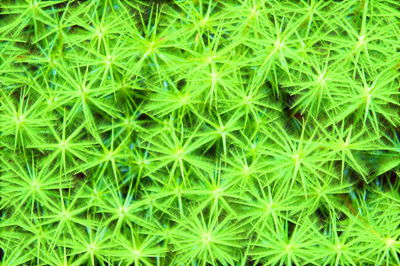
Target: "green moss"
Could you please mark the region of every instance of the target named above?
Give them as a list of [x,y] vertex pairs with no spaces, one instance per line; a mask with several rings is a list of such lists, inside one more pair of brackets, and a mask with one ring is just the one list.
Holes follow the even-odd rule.
[[73,1],[5,0],[0,2],[0,242],[2,265],[375,265],[400,265],[400,170],[399,130],[400,126],[400,29],[400,4],[394,0],[332,1],[315,0],[139,1],[106,0],[96,1]]

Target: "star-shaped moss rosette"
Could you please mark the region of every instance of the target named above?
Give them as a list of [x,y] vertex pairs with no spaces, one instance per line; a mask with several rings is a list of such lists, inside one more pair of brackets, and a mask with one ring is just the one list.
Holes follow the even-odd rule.
[[400,264],[400,131],[400,2],[393,0],[295,0],[209,0],[133,1],[113,0],[83,1],[5,0],[0,2],[0,259],[2,265],[394,265]]

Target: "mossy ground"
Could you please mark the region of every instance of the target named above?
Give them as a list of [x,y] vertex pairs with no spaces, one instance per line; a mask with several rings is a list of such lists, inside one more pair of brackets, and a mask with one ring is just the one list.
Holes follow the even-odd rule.
[[393,0],[302,1],[298,0],[140,1],[105,0],[95,1],[72,1],[2,0],[0,6],[0,243],[3,265],[400,265],[400,199],[399,188],[400,144],[399,137],[400,115],[400,2]]

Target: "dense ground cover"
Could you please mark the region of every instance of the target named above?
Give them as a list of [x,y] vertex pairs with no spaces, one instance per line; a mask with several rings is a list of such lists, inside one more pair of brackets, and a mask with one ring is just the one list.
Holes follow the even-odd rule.
[[400,2],[395,0],[299,1],[279,0],[159,1],[71,1],[1,0],[0,7],[0,243],[3,265],[323,265],[400,264],[400,197],[399,190],[400,142],[399,138],[400,114]]

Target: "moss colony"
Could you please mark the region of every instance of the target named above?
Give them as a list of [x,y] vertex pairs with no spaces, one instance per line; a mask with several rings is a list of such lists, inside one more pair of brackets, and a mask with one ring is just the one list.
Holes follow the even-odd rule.
[[400,265],[400,142],[399,138],[400,114],[400,3],[396,0],[349,0],[345,1],[303,0],[224,0],[126,1],[120,0],[76,1],[0,0],[0,243],[2,265],[368,265]]

